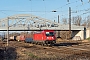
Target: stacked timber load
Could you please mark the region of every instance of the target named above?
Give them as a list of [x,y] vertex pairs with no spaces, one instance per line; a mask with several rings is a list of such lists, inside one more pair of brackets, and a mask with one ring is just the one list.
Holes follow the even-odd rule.
[[18,36],[12,36],[11,35],[10,40],[16,40],[16,37]]
[[17,36],[16,39],[18,41],[20,41],[20,36]]
[[16,39],[18,41],[24,41],[25,40],[25,36],[23,35],[19,35],[21,36],[17,36]]
[[26,37],[24,35],[20,35],[20,40],[23,41],[24,41]]

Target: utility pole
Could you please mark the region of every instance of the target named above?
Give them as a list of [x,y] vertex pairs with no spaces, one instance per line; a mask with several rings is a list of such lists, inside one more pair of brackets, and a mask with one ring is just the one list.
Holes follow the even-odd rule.
[[[60,31],[58,31],[58,36],[60,39]],[[59,14],[58,17],[58,23],[60,23],[59,18]]]
[[69,2],[69,0],[66,1]]
[[55,20],[54,21],[55,23]]
[[7,45],[8,47],[8,43],[9,35],[9,16],[7,19]]
[[69,35],[70,33],[69,40],[71,37],[71,7],[69,7]]

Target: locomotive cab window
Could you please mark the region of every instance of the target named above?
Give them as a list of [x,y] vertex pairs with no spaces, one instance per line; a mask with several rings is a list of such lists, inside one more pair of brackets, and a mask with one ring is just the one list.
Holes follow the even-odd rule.
[[54,32],[46,32],[46,36],[54,36]]

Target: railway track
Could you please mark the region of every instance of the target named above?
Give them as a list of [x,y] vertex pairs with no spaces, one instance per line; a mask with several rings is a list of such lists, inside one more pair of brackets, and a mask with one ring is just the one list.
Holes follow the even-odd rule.
[[[65,49],[78,50],[79,51],[80,50],[80,51],[89,51],[89,49],[87,48],[85,49],[84,48],[79,48],[79,46],[84,46],[85,45],[86,46],[86,45],[89,46],[90,45],[90,43],[85,43],[86,44],[74,45],[74,46],[47,46],[45,45],[46,46],[36,45],[36,44],[24,43],[24,42],[17,42],[17,41],[12,41],[11,43],[15,44],[16,46],[19,46],[19,45],[21,46],[24,45],[28,47],[32,45],[32,46],[35,46],[39,48],[43,48],[43,49],[55,49],[55,50],[65,50]],[[5,44],[5,43],[2,43],[0,42],[0,44]],[[19,43],[18,45],[17,43]],[[16,44],[15,43],[16,43]]]
[[71,51],[69,52],[76,51],[90,51],[87,47],[87,49],[81,48],[80,48],[76,47],[78,48],[71,46],[66,47],[68,46],[45,46],[37,45],[33,44],[33,46],[38,47],[36,48],[47,49],[51,50],[54,49],[52,50],[56,52],[57,51],[65,51],[65,52],[69,50]]
[[[17,42],[17,41],[12,41],[11,43],[16,45],[16,46],[19,46],[19,45],[26,45],[26,46],[30,46],[30,45],[38,47],[38,48],[43,48],[43,49],[56,49],[56,50],[62,50],[64,48],[64,49],[79,50],[81,51],[82,50],[82,51],[89,51],[88,47],[87,49],[84,49],[84,48],[76,48],[76,47],[83,46],[85,45],[86,46],[86,45],[89,46],[90,45],[90,43],[85,43],[84,44],[83,43],[78,45],[74,45],[74,46],[46,46],[46,45],[45,46],[37,45],[36,44],[30,44],[31,43]],[[3,43],[5,47],[5,43],[4,42],[1,43],[0,41],[0,44],[2,45]],[[18,45],[17,43],[19,43]],[[15,43],[16,43],[16,44]]]
[[54,46],[50,47],[37,45],[33,45],[37,48],[42,49],[49,52],[52,52],[56,53],[60,55],[59,58],[60,59],[62,59],[70,57],[73,58],[71,56],[75,57],[76,59],[77,56],[81,56],[78,58],[79,60],[83,58],[84,59],[83,57],[87,58],[84,60],[88,59],[86,60],[90,60],[88,57],[89,56],[90,58],[89,53],[90,55],[90,50],[88,49],[79,48],[77,47],[78,48],[64,46],[62,47],[58,47]]
[[[54,54],[54,53],[59,55],[59,59],[64,59],[64,58],[67,58],[72,56],[76,58],[77,56],[80,56],[81,58],[85,56],[86,58],[88,58],[87,60],[90,60],[88,57],[90,57],[90,51],[89,50],[90,49],[89,47],[90,47],[90,44],[89,43],[86,44],[86,43],[85,44],[75,45],[74,46],[41,46],[42,45],[30,44],[31,43],[17,42],[17,41],[13,41],[8,43],[12,43],[12,44],[10,44],[12,47],[19,48],[19,47],[26,48],[26,49],[33,49],[33,48],[37,50],[43,50],[47,52],[50,52]],[[88,46],[87,48],[86,46]],[[82,47],[84,47],[82,48]],[[5,43],[4,43],[5,44]],[[76,56],[76,57],[75,57]],[[80,59],[79,60],[80,60]]]

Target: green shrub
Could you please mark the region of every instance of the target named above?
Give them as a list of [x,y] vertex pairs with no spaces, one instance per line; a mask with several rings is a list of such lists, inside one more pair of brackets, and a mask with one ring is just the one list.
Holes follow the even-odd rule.
[[89,40],[90,40],[90,36],[89,38],[86,39]]
[[33,58],[39,58],[32,53],[29,53],[28,56],[31,56]]
[[37,58],[39,57],[30,52],[26,53],[23,53],[33,58]]

